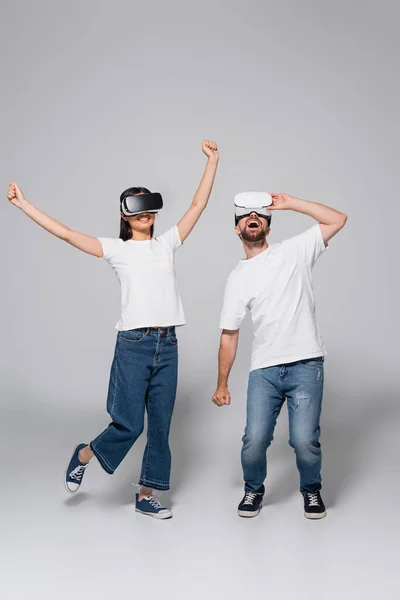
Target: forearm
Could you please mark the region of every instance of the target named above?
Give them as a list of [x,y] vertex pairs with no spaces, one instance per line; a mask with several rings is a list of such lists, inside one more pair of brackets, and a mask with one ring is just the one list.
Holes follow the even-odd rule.
[[233,365],[236,356],[237,348],[237,336],[233,339],[226,339],[225,335],[222,333],[218,357],[218,377],[217,388],[227,387],[229,375]]
[[71,229],[43,212],[24,199],[20,201],[21,204],[20,209],[29,217],[48,232],[84,252],[100,258],[104,255],[101,243],[99,239],[79,232]]
[[58,221],[54,219],[36,207],[25,199],[22,203],[21,209],[26,215],[43,228],[50,233],[63,240],[67,240],[68,236],[71,231],[70,229]]
[[218,160],[213,159],[209,159],[207,162],[204,173],[201,180],[192,202],[192,206],[198,211],[202,211],[206,208],[212,189],[215,178],[216,173],[218,164]]
[[317,203],[296,198],[292,198],[290,205],[290,209],[307,215],[313,218],[321,224],[328,225],[333,225],[344,224],[347,218],[345,214],[337,210],[322,204]]

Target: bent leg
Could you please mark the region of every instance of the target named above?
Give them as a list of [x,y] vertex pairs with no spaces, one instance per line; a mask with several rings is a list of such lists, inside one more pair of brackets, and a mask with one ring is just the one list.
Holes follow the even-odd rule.
[[113,473],[144,429],[145,400],[150,378],[152,359],[151,347],[152,340],[150,336],[144,337],[139,341],[130,341],[129,336],[130,332],[122,332],[125,337],[118,335],[111,371],[107,403],[107,410],[113,420],[106,429],[90,443],[90,447],[104,469],[109,473]]

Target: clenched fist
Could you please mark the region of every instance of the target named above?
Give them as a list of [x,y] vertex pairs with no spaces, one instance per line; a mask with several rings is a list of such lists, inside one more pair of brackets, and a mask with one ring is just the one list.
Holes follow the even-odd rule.
[[7,193],[7,197],[10,202],[15,206],[22,209],[22,205],[25,200],[24,196],[21,189],[20,189],[16,183],[12,182],[9,185]]
[[218,406],[220,407],[226,405],[230,405],[231,397],[227,387],[221,387],[216,389],[216,391],[212,398],[212,402]]
[[217,144],[213,141],[204,139],[202,143],[202,150],[209,160],[213,162],[218,162],[219,158],[219,154]]

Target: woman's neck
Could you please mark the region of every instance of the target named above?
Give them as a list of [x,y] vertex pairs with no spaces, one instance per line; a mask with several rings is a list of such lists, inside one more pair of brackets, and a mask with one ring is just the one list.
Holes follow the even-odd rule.
[[149,231],[147,232],[140,232],[132,231],[131,241],[148,241],[152,239]]

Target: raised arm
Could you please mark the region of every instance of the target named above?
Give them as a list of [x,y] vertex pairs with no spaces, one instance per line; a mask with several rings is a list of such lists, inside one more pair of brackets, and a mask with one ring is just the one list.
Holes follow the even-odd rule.
[[218,376],[217,389],[211,400],[218,406],[229,405],[231,400],[229,391],[228,390],[228,378],[236,356],[237,348],[238,344],[239,330],[226,330],[224,329],[221,334],[218,358]]
[[271,193],[273,204],[268,208],[272,210],[293,210],[310,216],[319,222],[323,239],[325,244],[345,226],[347,219],[347,215],[341,212],[322,204],[299,199],[288,194],[276,193]]
[[202,150],[208,159],[205,170],[198,188],[195,194],[191,205],[178,224],[178,229],[182,243],[186,239],[193,229],[207,205],[212,189],[215,177],[219,159],[217,144],[214,141],[204,140],[202,144]]
[[103,255],[102,245],[98,239],[70,229],[61,223],[44,213],[26,200],[21,190],[16,183],[10,183],[7,194],[8,200],[44,229],[55,236],[67,242],[73,246],[87,253],[95,256],[101,258]]

